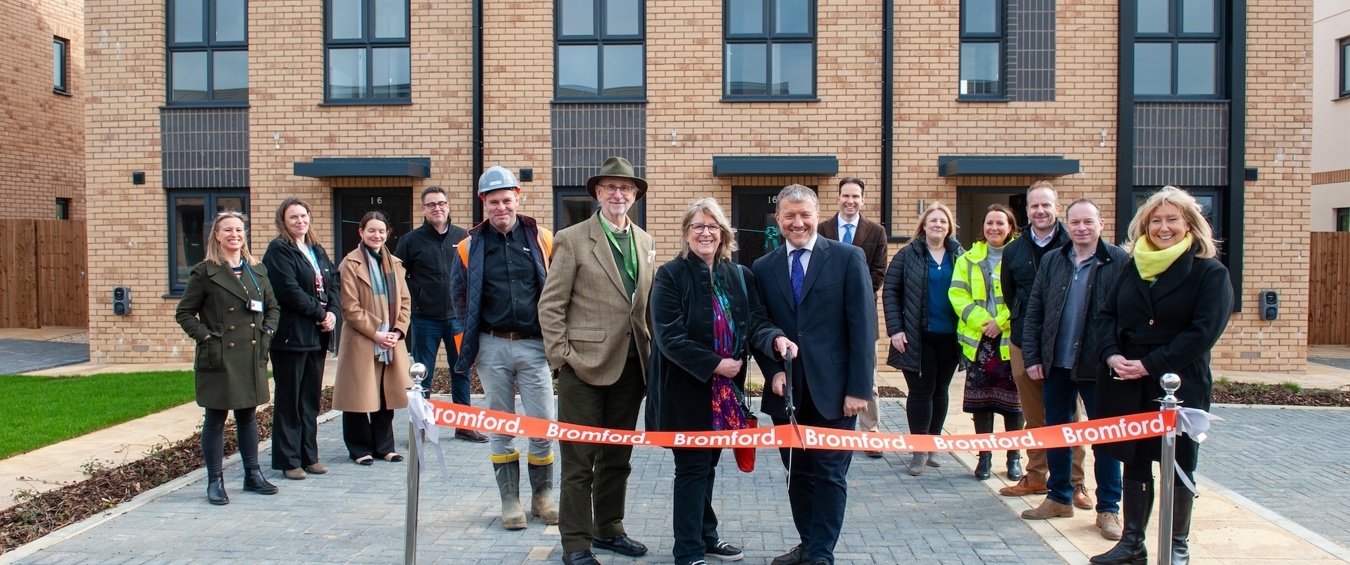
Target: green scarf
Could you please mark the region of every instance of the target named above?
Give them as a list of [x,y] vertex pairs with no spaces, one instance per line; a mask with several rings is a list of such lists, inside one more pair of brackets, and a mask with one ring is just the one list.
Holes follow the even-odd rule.
[[1162,273],[1173,264],[1178,257],[1191,248],[1193,241],[1192,234],[1188,232],[1180,242],[1163,250],[1156,249],[1146,235],[1138,239],[1134,244],[1133,254],[1137,268],[1142,279],[1151,283]]

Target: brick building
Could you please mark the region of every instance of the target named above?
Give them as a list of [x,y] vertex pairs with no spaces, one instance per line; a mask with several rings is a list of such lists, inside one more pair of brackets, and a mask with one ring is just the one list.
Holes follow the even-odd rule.
[[[420,223],[415,194],[434,183],[452,191],[452,220],[466,226],[480,217],[473,191],[476,172],[495,164],[516,170],[525,185],[522,211],[558,228],[590,213],[582,184],[607,154],[627,156],[653,187],[635,211],[668,259],[679,247],[678,217],[693,196],[714,195],[730,212],[747,262],[760,255],[776,189],[793,181],[818,188],[830,212],[838,176],[859,176],[868,182],[866,215],[891,227],[896,246],[910,233],[921,205],[936,199],[955,204],[963,227],[992,200],[1020,204],[1026,185],[1050,177],[1065,199],[1088,195],[1104,205],[1110,234],[1119,232],[1147,191],[1168,183],[1192,188],[1205,203],[1221,237],[1241,305],[1215,355],[1216,367],[1301,372],[1306,361],[1307,267],[1302,254],[1308,238],[1311,0],[955,0],[951,2],[831,0],[540,0],[413,3],[408,0],[90,0],[87,7],[90,94],[87,175],[95,205],[90,215],[91,356],[106,363],[189,358],[191,346],[171,320],[178,290],[200,253],[203,225],[217,211],[241,206],[253,215],[251,245],[260,251],[274,235],[271,217],[282,198],[298,194],[314,205],[316,231],[335,256],[356,244],[351,221],[373,206],[391,212],[398,234]],[[118,284],[133,287],[136,309],[127,317],[112,316],[107,290]],[[1278,321],[1259,321],[1254,300],[1261,289],[1278,290],[1283,305]]]
[[1313,36],[1313,51],[1314,66],[1311,95],[1314,119],[1311,164],[1312,177],[1311,202],[1311,230],[1320,232],[1350,231],[1350,154],[1346,150],[1350,145],[1350,87],[1350,9],[1345,1],[1318,0],[1314,3]]
[[83,0],[36,0],[0,3],[0,33],[4,34],[3,80],[0,84],[0,105],[5,109],[0,115],[0,219],[84,219],[84,140],[83,83],[84,53]]

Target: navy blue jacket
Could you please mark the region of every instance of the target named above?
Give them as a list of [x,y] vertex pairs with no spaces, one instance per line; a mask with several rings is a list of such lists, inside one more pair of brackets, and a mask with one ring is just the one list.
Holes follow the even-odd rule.
[[[483,285],[483,267],[484,245],[471,245],[471,239],[496,229],[486,220],[468,231],[469,236],[456,245],[460,247],[468,246],[468,266],[462,260],[463,251],[456,253],[451,270],[451,289],[455,311],[459,314],[463,333],[458,359],[454,371],[467,374],[476,358],[481,318],[480,308]],[[548,256],[539,243],[541,229],[534,218],[518,214],[517,221],[525,230],[535,262],[539,286],[542,290],[547,277]]]

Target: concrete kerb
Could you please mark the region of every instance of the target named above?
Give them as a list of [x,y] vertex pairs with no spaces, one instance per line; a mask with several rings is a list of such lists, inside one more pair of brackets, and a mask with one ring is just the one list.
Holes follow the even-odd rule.
[[[151,503],[197,482],[206,477],[207,470],[203,467],[188,473],[143,493],[124,503],[79,522],[58,529],[38,539],[0,555],[0,565],[7,565],[74,537],[113,519]],[[317,423],[322,424],[341,416],[342,412],[334,409],[318,416]],[[223,468],[230,468],[241,463],[241,456],[237,453],[223,460]],[[271,439],[259,443],[259,453],[270,451]]]

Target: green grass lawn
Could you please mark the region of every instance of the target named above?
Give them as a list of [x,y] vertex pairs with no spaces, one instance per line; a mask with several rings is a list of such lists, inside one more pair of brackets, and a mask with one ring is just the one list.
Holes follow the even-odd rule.
[[170,371],[95,375],[80,377],[45,377],[0,375],[0,453],[0,459],[32,450],[188,402],[194,399],[194,374],[189,371]]

